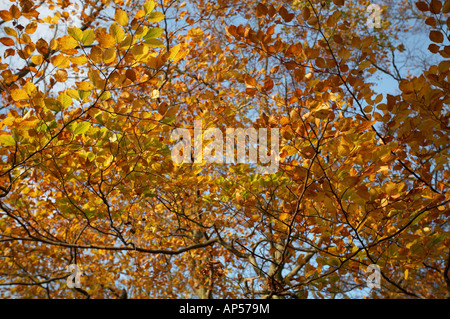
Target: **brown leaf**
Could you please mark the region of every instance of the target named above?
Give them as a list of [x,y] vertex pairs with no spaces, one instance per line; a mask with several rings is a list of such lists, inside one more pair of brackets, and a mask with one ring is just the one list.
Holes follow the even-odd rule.
[[431,31],[429,36],[430,40],[436,43],[442,43],[444,39],[444,38],[443,34],[439,31],[433,31],[435,30]]

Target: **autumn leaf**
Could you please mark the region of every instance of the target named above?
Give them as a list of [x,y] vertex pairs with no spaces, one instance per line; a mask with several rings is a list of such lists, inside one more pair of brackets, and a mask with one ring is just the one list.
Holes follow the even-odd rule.
[[12,97],[14,101],[25,100],[23,99],[28,99],[29,97],[25,90],[19,89],[13,89],[11,92],[11,97]]
[[[449,85],[450,63],[448,0],[406,1],[402,5],[384,6],[380,3],[382,28],[368,29],[368,18],[377,18],[368,10],[369,1],[296,1],[282,2],[254,1],[103,1],[83,2],[83,7],[67,1],[45,2],[45,8],[26,0],[5,4],[0,11],[3,54],[0,66],[0,89],[3,100],[0,116],[0,234],[0,297],[18,299],[114,299],[118,298],[221,299],[342,299],[355,298],[388,299],[443,299],[448,297],[450,186]],[[380,287],[373,287],[368,279],[380,269]],[[419,42],[423,32],[430,36],[427,44]]]
[[115,14],[115,20],[119,25],[123,26],[127,26],[128,24],[128,17],[126,12],[120,9],[116,9]]
[[429,36],[430,40],[436,43],[442,43],[444,39],[443,34],[439,31],[430,31],[430,35]]
[[8,135],[0,135],[0,145],[5,146],[12,146],[16,144],[16,142],[12,136]]
[[14,42],[13,39],[5,37],[1,37],[3,38],[0,38],[0,43],[1,43],[6,46],[14,46]]
[[7,10],[0,10],[0,18],[4,21],[9,21],[13,19],[13,17],[11,13]]
[[149,22],[156,23],[164,19],[165,18],[164,14],[158,11],[154,11],[149,14],[148,13],[147,17],[146,17]]
[[68,128],[70,132],[71,132],[75,135],[85,134],[89,129],[91,125],[87,122],[81,122],[77,123],[70,124]]

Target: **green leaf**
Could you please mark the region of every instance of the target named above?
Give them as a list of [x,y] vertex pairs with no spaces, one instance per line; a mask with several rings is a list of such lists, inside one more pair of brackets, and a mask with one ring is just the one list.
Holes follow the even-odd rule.
[[171,152],[170,148],[166,145],[165,145],[157,152],[160,154],[166,156],[171,154]]
[[444,241],[447,236],[447,235],[445,232],[444,234],[440,234],[442,235],[436,237],[425,245],[428,247],[432,246],[436,246],[438,245],[443,241]]
[[78,123],[73,123],[69,125],[68,130],[74,134],[75,135],[83,134],[87,132],[89,129],[91,125],[89,122],[80,122]]
[[164,29],[156,27],[152,28],[150,28],[146,35],[143,38],[143,40],[152,39],[160,37],[164,30]]
[[0,135],[0,145],[5,146],[12,146],[16,143],[13,137],[9,135]]
[[61,104],[64,109],[65,109],[73,103],[71,102],[73,102],[71,97],[64,93],[61,93],[58,97],[57,99]]
[[162,120],[161,121],[162,124],[170,125],[173,124],[174,120],[175,122],[176,116],[172,116],[174,117],[167,117]]
[[162,47],[164,48],[165,46],[163,42],[161,40],[157,39],[148,39],[143,42],[151,47]]
[[38,133],[39,132],[45,132],[50,129],[53,129],[58,127],[58,123],[56,121],[52,121],[47,123],[45,121],[41,121],[43,122],[40,122],[36,129]]
[[59,101],[53,98],[47,98],[43,101],[45,101],[45,106],[49,109],[53,111],[57,112],[61,111],[61,105]]
[[91,91],[89,91],[79,90],[78,92],[80,99],[80,100],[84,100],[86,98],[90,95]]

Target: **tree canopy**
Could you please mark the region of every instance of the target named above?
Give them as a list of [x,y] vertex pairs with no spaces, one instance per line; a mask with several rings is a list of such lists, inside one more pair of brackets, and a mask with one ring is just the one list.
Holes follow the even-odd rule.
[[[116,0],[4,1],[0,15],[0,288],[1,297],[32,298],[355,298],[444,298],[450,296],[449,178],[450,122],[450,0],[383,0],[297,0],[291,1],[205,0]],[[174,162],[172,157],[177,141],[170,137],[175,129],[185,129],[194,138],[196,122],[224,133],[229,129],[279,129],[279,170],[264,175],[257,169],[270,164],[253,163]],[[370,289],[366,282],[369,264],[379,266],[382,286]],[[75,264],[83,271],[79,287],[67,287],[70,264]],[[260,155],[270,150],[270,133],[266,145],[258,145]]]

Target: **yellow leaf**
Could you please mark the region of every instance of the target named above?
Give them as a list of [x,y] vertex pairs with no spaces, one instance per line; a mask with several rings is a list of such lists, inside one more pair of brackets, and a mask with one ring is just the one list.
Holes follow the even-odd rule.
[[60,102],[64,109],[65,109],[73,103],[72,98],[65,93],[61,93],[58,97],[57,100]]
[[83,35],[83,31],[80,29],[76,27],[72,27],[67,29],[69,35],[71,35],[75,40],[80,41],[82,40]]
[[331,112],[332,114],[332,110],[327,104],[323,104],[313,112],[314,117],[321,119],[324,119],[328,117]]
[[37,28],[37,24],[36,22],[32,22],[28,24],[25,29],[25,32],[29,34],[33,34],[36,30]]
[[5,10],[1,10],[0,13],[0,18],[4,21],[9,21],[13,19],[13,17],[11,13],[9,11]]
[[102,101],[104,101],[110,98],[111,96],[111,95],[110,91],[103,91],[99,98]]
[[164,43],[161,40],[157,39],[148,39],[143,42],[151,47],[165,47]]
[[113,62],[115,60],[116,56],[116,52],[115,48],[107,48],[109,49],[105,49],[103,53],[103,59],[104,63],[108,64]]
[[143,7],[145,14],[149,14],[150,13],[154,10],[155,6],[155,2],[151,0],[144,3]]
[[15,145],[15,141],[13,137],[9,135],[0,135],[0,145],[5,146],[11,146]]
[[29,97],[25,90],[21,89],[14,89],[12,90],[11,91],[11,97],[12,97],[14,101],[25,100],[23,99],[28,99]]
[[125,36],[125,33],[122,27],[115,23],[114,23],[110,26],[109,30],[110,34],[114,37],[116,43],[118,43],[122,41]]
[[133,47],[132,52],[135,57],[139,57],[144,55],[148,53],[148,47],[144,45],[136,45],[134,46]]
[[[82,55],[80,56],[73,56],[69,57],[70,62],[72,62],[74,64],[81,65],[86,64],[89,60],[85,57],[87,56]],[[92,51],[91,52],[92,54]]]
[[120,47],[125,49],[128,50],[132,45],[136,43],[136,39],[135,37],[131,35],[127,35],[124,40],[120,43]]
[[151,98],[155,99],[159,97],[160,95],[160,94],[159,90],[153,90],[151,96]]
[[338,155],[341,156],[347,156],[349,154],[350,150],[347,146],[341,143],[341,144],[338,145]]
[[358,69],[361,70],[365,69],[371,66],[371,65],[370,61],[366,60],[362,62],[359,65]]
[[8,27],[5,27],[4,29],[6,34],[13,37],[17,37],[17,33],[16,30],[13,29]]
[[93,89],[93,86],[91,82],[85,81],[80,82],[76,83],[78,89],[84,91],[89,91]]
[[69,89],[66,90],[66,94],[72,98],[75,99],[79,99],[79,96],[78,91],[69,88]]
[[85,46],[89,45],[93,43],[95,39],[95,35],[93,30],[92,29],[88,29],[83,31],[83,35],[81,41]]
[[147,17],[147,19],[149,22],[156,23],[164,19],[165,15],[162,13],[158,11],[153,11],[155,12],[151,12]]
[[39,54],[37,55],[35,55],[31,57],[31,62],[35,64],[35,65],[39,65],[43,63],[43,56]]
[[114,46],[116,42],[115,43],[115,38],[111,35],[107,33],[102,33],[97,39],[97,40],[102,48],[108,48]]
[[51,39],[49,47],[52,50],[57,50],[58,42],[56,39]]
[[177,44],[177,45],[171,48],[170,51],[169,59],[175,61],[173,62],[177,62],[180,59],[177,59],[181,46],[181,44]]
[[288,219],[289,215],[288,213],[282,213],[279,215],[279,219],[282,221],[284,221]]
[[261,219],[261,216],[257,214],[256,214],[252,216],[251,219],[252,221],[256,222]]
[[386,185],[386,190],[387,194],[391,196],[396,194],[398,192],[397,185],[395,183],[391,182],[387,182]]
[[91,49],[89,57],[94,63],[101,63],[102,59],[102,53],[103,53],[102,49],[98,46],[93,46]]
[[78,43],[73,37],[69,35],[65,35],[58,40],[59,44],[60,50],[69,50],[75,48],[78,44]]
[[124,26],[128,25],[128,22],[129,20],[126,12],[121,9],[116,9],[115,16],[115,21],[120,25]]
[[26,92],[29,96],[34,96],[37,91],[36,86],[31,82],[27,82],[24,86],[24,88]]
[[60,54],[51,58],[51,63],[57,67],[62,68],[67,68],[69,65],[69,61],[66,56]]
[[172,106],[174,107],[169,108],[166,114],[164,115],[167,117],[171,117],[176,115],[179,109],[177,106]]

